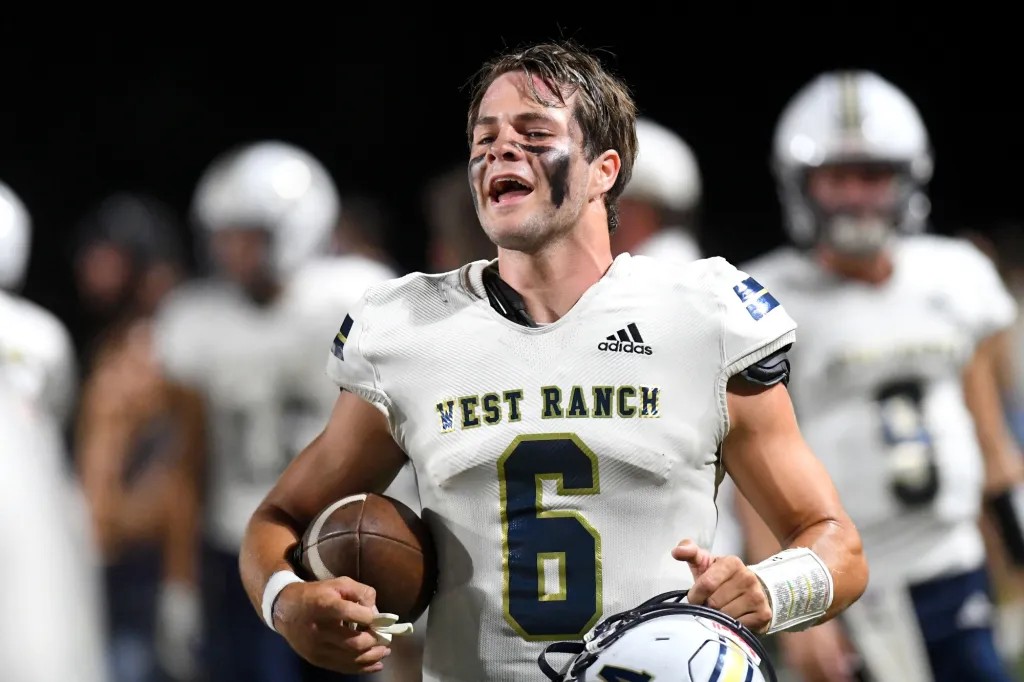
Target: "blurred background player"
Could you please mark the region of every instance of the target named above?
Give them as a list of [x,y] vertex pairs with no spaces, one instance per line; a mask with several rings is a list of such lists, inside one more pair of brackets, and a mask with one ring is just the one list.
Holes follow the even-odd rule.
[[[928,133],[914,104],[892,84],[871,72],[833,72],[820,75],[795,95],[778,121],[774,142],[774,170],[789,235],[794,242],[741,266],[753,276],[747,295],[765,287],[786,303],[799,327],[799,341],[790,352],[797,367],[789,386],[808,441],[829,470],[862,535],[872,577],[866,594],[841,617],[873,681],[1010,680],[994,646],[985,551],[978,524],[982,508],[1005,508],[1007,496],[1021,485],[1020,459],[1002,417],[989,340],[1012,324],[1017,310],[990,261],[966,240],[923,234],[930,206],[925,190],[933,169]],[[780,638],[788,659],[808,679],[851,680],[856,666],[839,621]],[[748,518],[753,559],[775,552],[775,544],[753,518]]]
[[619,224],[612,236],[612,248],[615,255],[625,252],[633,254],[675,259],[687,263],[702,258],[699,242],[699,213],[702,197],[702,178],[696,158],[690,146],[673,130],[649,118],[641,117],[637,121],[638,154],[632,177],[623,192],[619,206]]
[[104,622],[97,591],[91,583],[95,578],[80,553],[81,534],[80,521],[68,508],[68,473],[63,461],[64,445],[59,427],[49,414],[23,395],[21,388],[13,385],[6,374],[0,373],[0,549],[0,599],[5,615],[0,621],[0,678],[22,682],[53,682],[61,679],[82,682],[110,682],[104,648]]
[[[985,537],[996,600],[997,617],[996,640],[1004,659],[1017,664],[1019,670],[1024,666],[1024,566],[1016,565],[1000,540],[1000,532],[990,514],[983,518],[982,528]],[[995,354],[993,365],[1003,399],[1003,408],[1017,443],[1024,444],[1024,315],[1019,314],[1014,325],[994,336],[992,340]],[[1008,290],[1015,300],[1019,311],[1024,307],[1024,225],[1014,221],[1000,221],[984,233],[974,230],[964,232],[995,264]],[[1024,505],[1024,497],[1017,503]]]
[[182,403],[161,375],[153,354],[152,315],[160,303],[188,274],[179,222],[169,207],[153,197],[120,192],[104,199],[80,220],[75,258],[80,300],[92,302],[93,317],[88,350],[84,354],[84,380],[75,436],[76,459],[105,566],[111,668],[116,682],[155,682],[169,678],[188,681],[195,674],[200,609],[193,550],[194,509],[183,503],[192,497],[180,494],[191,478],[187,454],[198,437],[196,417],[181,413]]
[[360,296],[367,285],[391,275],[391,270],[362,256],[330,254],[331,235],[338,223],[341,207],[338,192],[326,168],[306,151],[282,141],[260,141],[230,150],[213,161],[200,178],[194,197],[192,215],[208,271],[202,279],[180,286],[159,310],[156,332],[159,360],[168,379],[192,395],[192,404],[202,404],[204,439],[200,480],[194,485],[202,507],[204,640],[206,674],[210,679],[288,682],[301,679],[304,664],[255,614],[242,588],[238,572],[238,548],[247,520],[287,463],[321,427],[338,392],[324,373],[323,354],[352,298]]
[[69,423],[77,401],[78,370],[71,336],[64,324],[55,315],[20,294],[26,276],[32,245],[32,218],[21,198],[7,185],[0,182],[0,376],[39,408],[49,413],[63,430]]
[[[52,313],[19,294],[25,279],[32,245],[32,220],[26,206],[10,187],[0,182],[0,403],[0,487],[0,512],[4,545],[10,553],[5,565],[4,583],[8,588],[0,600],[4,604],[6,632],[0,634],[0,675],[7,679],[41,680],[58,679],[107,680],[103,657],[105,628],[101,605],[103,593],[94,539],[86,519],[84,498],[68,464],[67,432],[77,397],[77,371],[70,333]],[[38,543],[45,536],[47,551],[26,565],[25,547]],[[59,623],[63,636],[55,643],[54,628]],[[83,628],[80,636],[64,627]]]
[[[328,253],[310,258],[295,272],[283,294],[282,305],[294,312],[296,323],[303,327],[299,342],[305,345],[291,349],[297,360],[304,360],[305,384],[318,389],[310,392],[319,405],[294,433],[294,442],[301,444],[313,439],[321,430],[336,401],[338,391],[333,385],[325,386],[326,375],[323,355],[325,344],[331,344],[356,292],[362,293],[370,283],[398,277],[394,260],[385,247],[391,216],[382,204],[372,195],[349,192],[341,194],[341,216]],[[373,676],[374,682],[415,682],[422,677],[422,648],[427,616],[426,611],[414,625],[413,636],[396,637],[393,643],[388,669]],[[420,513],[420,499],[414,469],[409,463],[385,492]],[[304,662],[303,682],[331,682],[356,678],[327,671]]]
[[137,318],[150,316],[166,294],[187,275],[188,265],[178,219],[170,207],[150,195],[119,192],[104,198],[89,210],[74,228],[71,253],[76,299],[76,316],[72,324],[80,363],[84,368],[90,365],[92,356],[105,342],[106,337],[118,335]]

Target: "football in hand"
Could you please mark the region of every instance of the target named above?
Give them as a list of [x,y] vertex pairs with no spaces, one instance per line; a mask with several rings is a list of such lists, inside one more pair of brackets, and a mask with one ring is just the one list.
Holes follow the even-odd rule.
[[398,615],[400,622],[413,623],[424,613],[436,589],[437,573],[436,552],[430,531],[421,518],[408,506],[389,496],[370,493],[360,493],[339,500],[329,505],[316,516],[305,532],[292,560],[310,577],[321,580],[347,576],[376,590],[376,606],[379,612]]

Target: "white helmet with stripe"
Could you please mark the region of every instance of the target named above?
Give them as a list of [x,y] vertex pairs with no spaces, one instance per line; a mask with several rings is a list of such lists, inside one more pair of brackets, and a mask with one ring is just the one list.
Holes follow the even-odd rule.
[[[809,246],[821,239],[835,238],[840,233],[850,236],[849,251],[870,250],[891,230],[914,232],[924,229],[931,208],[925,190],[933,171],[933,157],[927,130],[916,106],[900,89],[872,71],[831,71],[819,75],[798,91],[785,108],[778,122],[774,136],[772,162],[789,238],[799,246]],[[897,199],[886,221],[885,230],[844,230],[842,221],[824,211],[808,194],[807,177],[811,169],[836,164],[873,164],[889,167],[897,173]],[[877,242],[859,244],[857,239]]]
[[341,203],[338,191],[327,169],[307,151],[286,142],[271,140],[248,144],[232,150],[215,159],[199,181],[193,204],[194,217],[204,233],[226,228],[251,228],[267,230],[271,234],[273,267],[279,275],[291,274],[305,261],[329,251],[332,233],[340,217]]
[[[686,594],[685,590],[660,594],[635,608],[609,617],[596,626],[582,641],[557,642],[547,646],[538,659],[539,668],[551,682],[657,682],[664,679],[679,682],[720,682],[724,680],[741,680],[748,682],[777,682],[774,669],[757,637],[737,621],[714,609],[682,602]],[[550,654],[573,654],[572,659],[558,671],[548,660]]]
[[702,196],[702,180],[697,160],[690,146],[675,132],[652,119],[641,117],[636,122],[638,152],[631,178],[623,192],[622,197],[648,201],[669,210],[680,213],[692,210],[699,204]]

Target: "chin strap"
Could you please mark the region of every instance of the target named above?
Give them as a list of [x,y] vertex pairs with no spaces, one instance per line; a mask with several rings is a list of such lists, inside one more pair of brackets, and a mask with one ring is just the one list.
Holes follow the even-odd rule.
[[[563,682],[568,671],[568,667],[578,654],[582,653],[586,647],[585,642],[575,641],[567,641],[565,642],[557,642],[550,645],[542,651],[538,659],[538,664],[541,670],[550,682]],[[559,672],[546,660],[548,654],[552,653],[563,654],[569,654],[573,657],[566,666],[566,670]]]
[[537,326],[527,311],[521,295],[501,279],[496,267],[492,265],[484,269],[482,273],[482,281],[487,292],[491,306],[504,317],[516,323],[529,327]]

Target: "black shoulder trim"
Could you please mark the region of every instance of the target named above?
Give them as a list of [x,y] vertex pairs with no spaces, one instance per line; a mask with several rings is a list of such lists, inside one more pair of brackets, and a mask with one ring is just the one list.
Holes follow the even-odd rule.
[[790,361],[787,354],[792,344],[788,345],[741,371],[739,375],[751,382],[763,386],[771,386],[780,382],[788,386],[790,375]]

